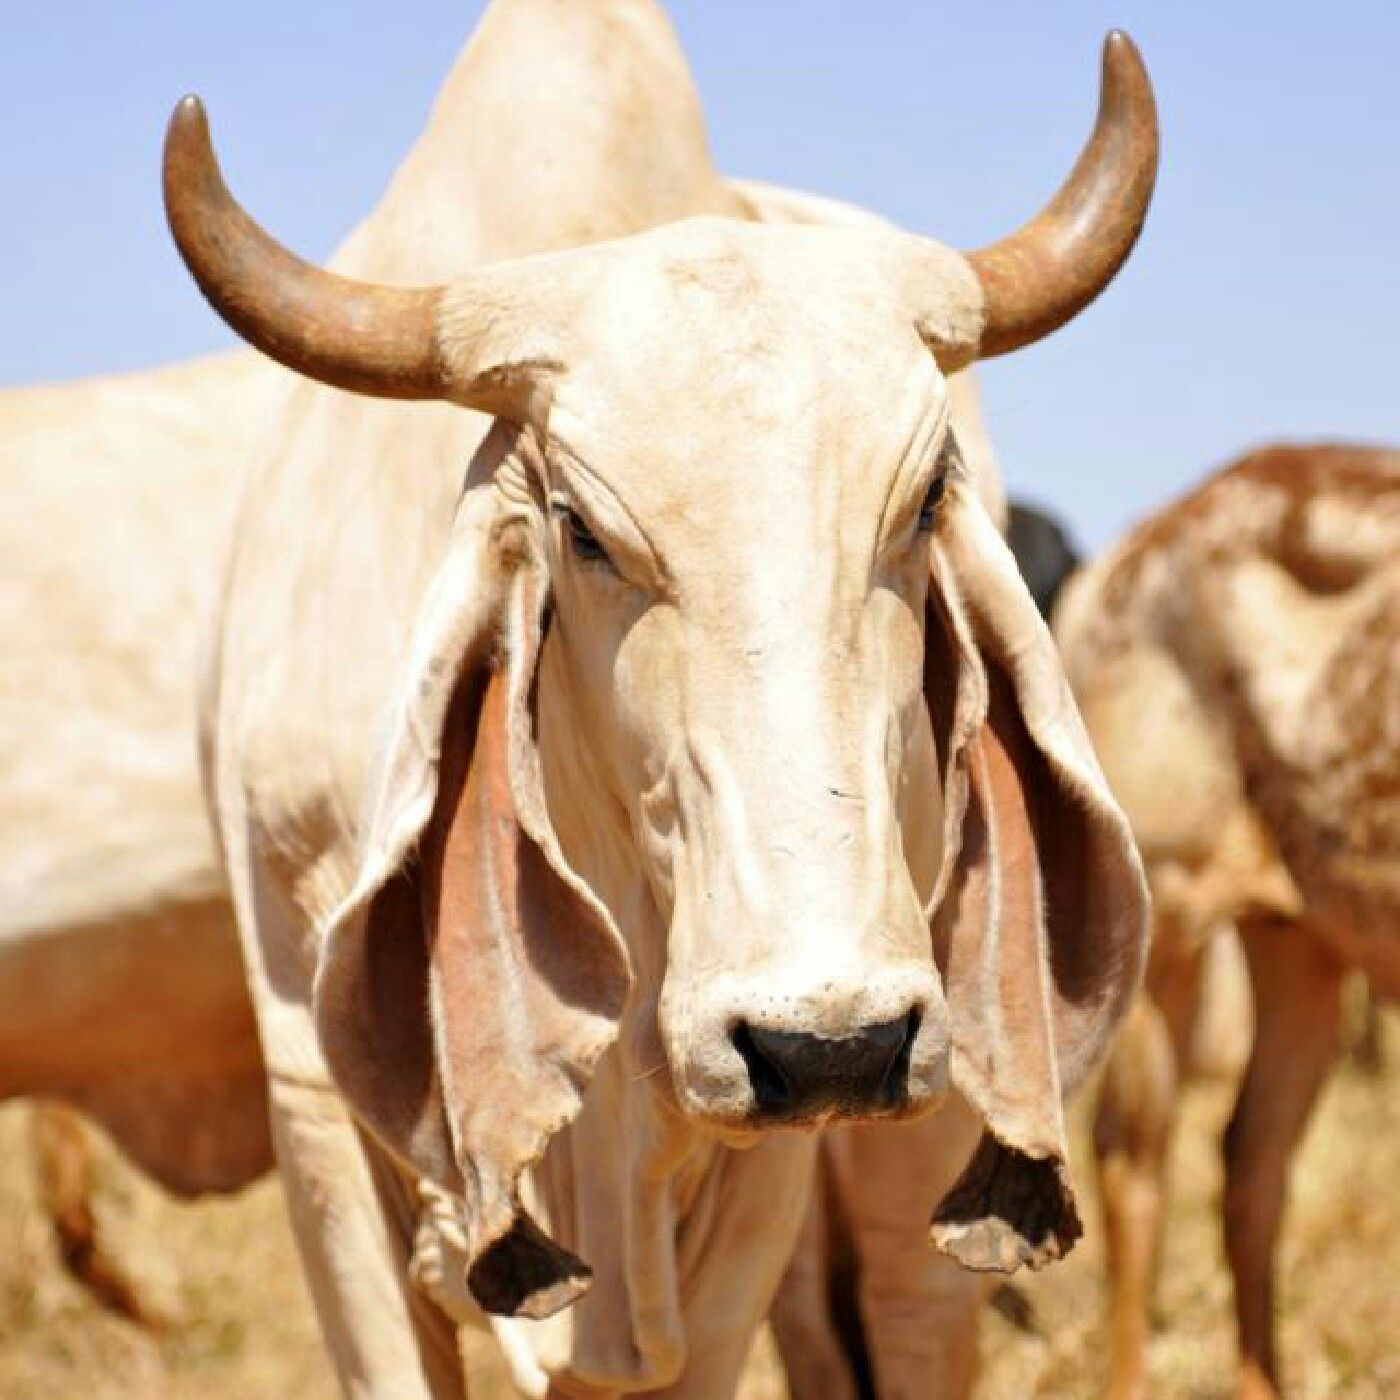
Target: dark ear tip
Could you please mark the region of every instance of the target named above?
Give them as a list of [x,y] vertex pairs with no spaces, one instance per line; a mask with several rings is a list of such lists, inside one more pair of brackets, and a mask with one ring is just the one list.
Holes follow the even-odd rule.
[[1011,1273],[1023,1265],[1034,1270],[1066,1255],[1083,1232],[1063,1161],[1057,1158],[1033,1158],[1003,1144],[986,1132],[962,1176],[936,1210],[930,1229],[931,1243],[971,1270]]
[[592,1271],[581,1260],[549,1238],[524,1212],[518,1213],[510,1229],[484,1249],[467,1269],[467,1285],[475,1301],[489,1314],[544,1319],[576,1301],[592,1283]]

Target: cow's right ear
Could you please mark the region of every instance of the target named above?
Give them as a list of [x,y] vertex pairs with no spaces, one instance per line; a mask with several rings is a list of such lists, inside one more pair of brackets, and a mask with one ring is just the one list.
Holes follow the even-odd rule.
[[547,613],[547,575],[520,511],[489,484],[464,498],[449,555],[421,610],[366,832],[359,879],[323,937],[315,990],[315,1019],[329,1069],[355,1113],[398,1158],[463,1198],[470,1292],[487,1312],[540,1317],[574,1300],[589,1283],[588,1267],[543,1232],[521,1205],[522,1176],[558,1130],[576,1115],[594,1063],[615,1038],[631,977],[624,945],[605,908],[566,863],[548,818],[534,737],[532,691]]
[[964,484],[950,482],[930,546],[931,580],[926,638],[925,693],[943,761],[946,814],[944,865],[930,908],[936,956],[943,978],[951,1031],[953,1083],[983,1117],[987,1134],[962,1176],[936,1210],[934,1243],[970,1268],[1010,1271],[1023,1264],[1035,1267],[1061,1256],[1081,1232],[1069,1176],[1061,1098],[1098,1062],[1137,988],[1147,947],[1148,900],[1140,862],[1125,817],[1110,794],[1074,704],[1055,646],[1003,540]]

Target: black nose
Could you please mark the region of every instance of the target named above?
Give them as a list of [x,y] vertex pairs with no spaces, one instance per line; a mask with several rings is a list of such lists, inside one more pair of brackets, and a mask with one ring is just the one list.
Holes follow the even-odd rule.
[[827,1112],[861,1117],[897,1106],[906,1097],[909,1062],[919,1023],[919,1012],[915,1010],[894,1021],[869,1025],[850,1038],[830,1039],[802,1032],[769,1030],[740,1021],[730,1038],[746,1064],[759,1113],[766,1118],[801,1121]]

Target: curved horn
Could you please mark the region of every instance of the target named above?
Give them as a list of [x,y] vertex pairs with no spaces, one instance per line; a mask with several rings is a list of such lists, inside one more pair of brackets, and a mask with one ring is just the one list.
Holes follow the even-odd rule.
[[245,213],[229,193],[213,151],[204,106],[196,96],[187,96],[175,108],[168,127],[163,157],[163,190],[168,223],[184,262],[213,309],[244,339],[287,367],[331,385],[369,395],[405,399],[442,398],[445,389],[438,350],[436,317],[440,294],[438,289],[404,289],[350,281],[303,261],[278,244]]
[[1154,186],[1158,161],[1158,125],[1151,83],[1137,47],[1124,32],[1110,31],[1103,45],[1100,103],[1093,131],[1064,186],[1035,218],[1004,240],[966,255],[984,291],[985,319],[979,354],[985,358],[1016,350],[1056,330],[1091,302],[1111,281],[1134,246],[1145,218]]

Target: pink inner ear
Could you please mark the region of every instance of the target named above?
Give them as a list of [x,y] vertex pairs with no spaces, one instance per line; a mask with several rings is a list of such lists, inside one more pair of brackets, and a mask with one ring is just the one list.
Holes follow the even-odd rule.
[[[935,558],[934,591],[930,594],[924,688],[950,796],[948,843],[952,866],[932,921],[934,951],[945,983],[953,1051],[953,1079],[1001,1140],[1035,1156],[1063,1155],[1048,940],[1049,930],[1041,866],[1043,828],[1075,815],[1044,791],[1047,769],[1023,722],[1016,691],[994,664],[987,664],[961,614],[960,598],[951,579],[942,578]],[[958,808],[958,791],[966,792],[965,809]]]
[[564,925],[557,882],[517,820],[508,772],[510,691],[505,675],[493,669],[484,680],[469,679],[460,686],[449,709],[443,739],[437,806],[424,838],[422,895],[433,1003],[434,1038],[456,1150],[473,1165],[463,1176],[471,1214],[481,1225],[467,1280],[477,1301],[490,1312],[542,1317],[572,1301],[589,1285],[590,1273],[580,1260],[551,1240],[519,1209],[517,1174],[537,1153],[538,1115],[559,1118],[566,1110],[549,1102],[550,1071],[543,1062],[553,1044],[540,1045],[540,1018],[549,1016],[548,950],[531,946],[537,936],[547,939]]
[[450,705],[443,735],[436,806],[422,840],[422,910],[427,949],[433,1039],[453,1148],[461,1169],[469,1232],[468,1284],[478,1303],[491,1312],[539,1317],[566,1305],[588,1286],[589,1270],[574,1254],[551,1239],[525,1213],[520,1202],[520,1177],[540,1156],[551,1136],[576,1115],[595,1061],[615,1035],[627,989],[626,969],[596,908],[577,892],[519,821],[510,771],[511,743],[532,743],[522,693],[503,669],[464,679]]
[[996,906],[992,914],[998,926],[997,987],[1003,1033],[1013,1038],[1017,1073],[1034,1075],[1039,1087],[1057,1086],[1046,968],[1048,929],[1043,900],[1038,849],[1027,787],[1029,745],[1018,716],[1002,684],[991,683],[988,720],[973,748],[970,778],[975,801],[984,811],[992,839]]
[[1058,1082],[1049,999],[1045,920],[1037,844],[1029,795],[1023,783],[1028,742],[1005,685],[992,676],[988,717],[967,749],[970,798],[964,824],[959,874],[950,895],[956,897],[951,928],[946,931],[946,981],[954,1044],[955,1076],[1001,1139],[1036,1153],[1060,1152]]
[[439,1066],[445,1082],[450,1117],[461,1115],[465,1088],[490,1065],[492,1078],[502,1090],[524,1092],[526,1084],[500,1082],[519,1070],[519,1047],[510,1045],[512,1001],[513,962],[519,940],[518,873],[523,834],[515,816],[508,771],[508,686],[504,673],[492,669],[484,680],[469,678],[460,685],[448,711],[443,735],[437,803],[422,844],[422,900],[429,961],[437,999],[435,1010]]
[[1033,767],[1029,741],[1003,683],[993,677],[988,718],[967,750],[971,796],[965,821],[961,869],[952,891],[957,910],[947,938],[946,986],[953,1032],[955,1080],[986,1119],[988,1131],[963,1176],[937,1209],[932,1233],[935,1243],[970,1268],[1010,1271],[1023,1264],[1034,1267],[1062,1255],[1081,1232],[1065,1168],[1045,947],[1046,929],[1035,827],[1024,775]]
[[1036,948],[1043,923],[1038,855],[1027,791],[1023,785],[1028,745],[1024,732],[1003,684],[990,684],[988,720],[975,743],[970,776],[973,791],[986,813],[994,837],[998,876],[1000,908],[999,916],[1004,926],[1027,930],[1031,936],[1024,941]]

